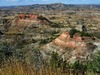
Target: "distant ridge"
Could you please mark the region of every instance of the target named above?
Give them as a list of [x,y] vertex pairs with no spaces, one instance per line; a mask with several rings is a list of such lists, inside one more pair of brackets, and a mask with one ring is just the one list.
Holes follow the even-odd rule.
[[[77,7],[84,8],[84,7],[91,8],[91,6],[95,8],[100,8],[100,5],[99,4],[63,4],[63,3],[52,3],[52,4],[14,5],[14,6],[2,6],[2,7],[0,7],[0,8],[9,8],[10,9],[10,8],[19,8],[20,7],[26,8],[27,7],[27,8],[29,7],[30,8],[36,9],[36,8],[38,9],[38,8],[42,8],[42,9],[56,9],[57,7],[58,9],[64,9],[70,6],[72,7],[76,7],[77,8]],[[58,7],[59,7],[59,8]]]
[[21,13],[29,13],[40,14],[44,16],[46,14],[58,14],[56,13],[60,14],[58,13],[64,14],[65,12],[65,14],[70,12],[74,13],[80,11],[78,12],[86,10],[87,11],[91,10],[89,11],[94,10],[95,11],[96,10],[100,10],[100,5],[94,5],[84,4],[86,5],[82,4],[77,4],[79,5],[73,4],[68,4],[58,3],[54,3],[52,4],[38,4],[30,5],[16,6],[2,7],[0,7],[0,12],[1,10],[0,14],[1,12],[0,16],[5,16],[6,15],[7,16],[16,14]]

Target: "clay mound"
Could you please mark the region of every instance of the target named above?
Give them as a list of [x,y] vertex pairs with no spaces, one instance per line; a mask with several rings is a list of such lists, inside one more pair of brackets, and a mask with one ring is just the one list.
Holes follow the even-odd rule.
[[19,15],[15,17],[12,21],[13,21],[11,26],[9,28],[8,33],[12,34],[11,33],[17,34],[22,33],[27,33],[25,32],[29,33],[27,32],[32,32],[32,29],[39,28],[46,28],[50,27],[50,23],[51,23],[49,20],[44,17],[40,16],[36,14],[19,14]]
[[[65,32],[63,33],[57,38],[48,44],[44,46],[43,45],[43,50],[41,52],[43,53],[44,57],[47,56],[49,55],[47,54],[51,54],[53,52],[57,52],[64,60],[68,60],[73,63],[76,59],[81,60],[83,60],[84,58],[84,61],[89,54],[91,52],[95,49],[95,45],[94,44],[89,44],[83,40],[82,41],[82,37],[78,36],[77,33],[72,37],[74,38],[71,38],[68,32]],[[91,47],[89,46],[91,45]]]
[[19,14],[16,18],[15,22],[17,26],[28,26],[34,24],[50,24],[51,22],[49,20],[42,16],[40,16],[36,14]]
[[[53,44],[56,45],[60,46],[64,48],[69,47],[73,48],[77,48],[80,47],[81,48],[85,46],[86,46],[86,44],[82,39],[82,38],[78,36],[74,36],[74,38],[70,38],[70,36],[68,32],[65,32],[61,34],[58,38],[53,41]],[[80,44],[79,45],[79,43],[80,43]],[[80,49],[78,49],[78,50],[79,50]]]

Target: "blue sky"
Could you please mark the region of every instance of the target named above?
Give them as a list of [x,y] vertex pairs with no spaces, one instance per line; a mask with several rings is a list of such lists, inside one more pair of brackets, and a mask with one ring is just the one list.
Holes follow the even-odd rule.
[[0,0],[0,6],[5,6],[18,5],[25,5],[38,4],[44,4],[55,3],[59,3],[72,4],[100,4],[100,0]]

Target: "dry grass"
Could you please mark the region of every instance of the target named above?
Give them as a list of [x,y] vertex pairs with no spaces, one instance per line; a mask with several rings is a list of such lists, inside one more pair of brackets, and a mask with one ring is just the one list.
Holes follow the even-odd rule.
[[[42,65],[40,69],[36,70],[34,67],[34,65],[30,65],[25,63],[19,62],[20,61],[13,59],[15,60],[10,60],[5,62],[0,68],[0,75],[75,75],[73,74],[72,73],[71,71],[67,72],[62,72],[62,70],[60,69],[56,69],[58,70],[51,69],[51,67],[45,67],[45,69]],[[98,74],[88,73],[87,75],[100,75]],[[80,72],[79,75],[82,75]]]
[[60,72],[62,71],[57,70],[55,71],[51,70],[51,68],[50,67],[46,68],[41,67],[41,69],[37,71],[37,69],[36,71],[33,65],[29,65],[24,63],[22,63],[17,60],[11,60],[13,61],[8,61],[1,66],[0,71],[0,75],[66,75]]

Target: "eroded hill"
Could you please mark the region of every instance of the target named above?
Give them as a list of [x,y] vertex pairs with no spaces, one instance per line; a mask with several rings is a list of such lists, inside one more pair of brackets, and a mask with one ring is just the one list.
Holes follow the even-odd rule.
[[77,33],[76,32],[73,36],[73,38],[71,38],[69,32],[63,32],[62,34],[51,42],[47,44],[42,47],[42,51],[41,51],[44,56],[45,59],[46,57],[46,60],[50,58],[50,55],[54,52],[59,53],[57,54],[63,58],[63,60],[67,60],[72,63],[73,63],[77,60],[85,61],[88,56],[92,53],[93,53],[95,49],[97,46],[92,43],[94,42],[90,42],[88,41],[91,39],[91,41],[93,40],[90,38],[86,36],[87,37],[82,37]]

